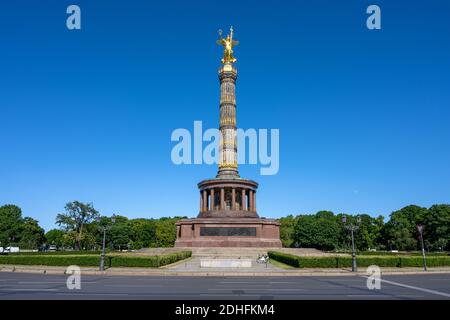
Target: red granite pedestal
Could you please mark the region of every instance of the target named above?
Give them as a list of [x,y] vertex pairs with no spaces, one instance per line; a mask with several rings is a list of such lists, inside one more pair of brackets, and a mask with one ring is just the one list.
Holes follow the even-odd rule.
[[280,224],[276,220],[260,218],[215,218],[211,217],[209,218],[183,219],[177,222],[177,239],[175,243],[175,247],[249,247],[280,248],[282,245],[280,240],[279,229]]

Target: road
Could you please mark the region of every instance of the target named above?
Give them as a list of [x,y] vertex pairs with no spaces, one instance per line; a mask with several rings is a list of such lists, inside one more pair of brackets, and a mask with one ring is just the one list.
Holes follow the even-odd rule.
[[13,299],[178,299],[182,300],[201,299],[262,299],[266,300],[279,299],[392,299],[445,299],[450,300],[450,274],[398,275],[382,276],[381,289],[377,290],[369,290],[366,285],[367,278],[360,276],[323,276],[257,277],[202,277],[172,276],[168,277],[146,276],[90,276],[86,275],[81,277],[81,289],[69,290],[66,285],[67,276],[59,275],[0,272],[0,300]]

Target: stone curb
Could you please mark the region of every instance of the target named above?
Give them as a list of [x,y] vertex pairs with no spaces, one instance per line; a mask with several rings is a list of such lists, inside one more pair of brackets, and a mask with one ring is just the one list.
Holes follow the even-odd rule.
[[[282,272],[278,271],[268,272],[251,272],[213,271],[207,272],[201,271],[197,272],[187,271],[169,271],[160,269],[154,270],[108,270],[103,272],[92,269],[81,269],[83,275],[95,275],[118,276],[124,275],[129,276],[210,276],[249,276],[256,277],[261,276],[270,277],[293,276],[352,276],[356,275],[361,276],[366,276],[366,272],[359,272],[353,273],[348,270],[334,271],[322,269],[315,271],[290,271]],[[10,272],[25,273],[40,274],[65,275],[65,268],[55,267],[34,267],[22,266],[4,265],[0,267],[0,272]],[[397,271],[389,270],[382,270],[382,275],[404,275],[427,274],[450,274],[450,269],[430,269],[426,272],[419,270],[401,270]]]

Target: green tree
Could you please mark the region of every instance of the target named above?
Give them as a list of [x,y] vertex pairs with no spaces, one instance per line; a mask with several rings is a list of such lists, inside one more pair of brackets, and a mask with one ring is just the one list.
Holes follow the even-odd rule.
[[280,224],[280,238],[283,245],[283,247],[294,247],[295,245],[294,237],[295,231],[296,218],[292,215],[288,215],[288,216],[280,218],[279,220]]
[[392,213],[391,212],[390,219],[386,224],[383,231],[387,249],[408,250],[417,250],[419,247],[417,231],[417,224],[424,224],[428,209],[414,205],[410,205]]
[[33,249],[37,249],[43,244],[45,239],[44,234],[44,229],[39,226],[38,221],[34,219],[29,217],[25,217],[20,224],[20,235],[19,246],[23,248]]
[[112,227],[110,231],[110,238],[114,248],[117,249],[123,249],[128,247],[128,244],[130,244],[132,240],[133,231],[129,223],[120,223],[122,224],[117,224]]
[[75,232],[75,238],[73,232],[70,238],[74,239],[76,249],[80,250],[82,246],[83,234],[83,229],[85,225],[95,220],[99,215],[98,211],[94,209],[93,205],[92,203],[86,204],[78,201],[74,201],[66,204],[65,209],[65,213],[58,214],[56,218],[56,223],[61,226],[67,231]]
[[49,245],[55,245],[60,248],[63,247],[64,241],[64,235],[65,235],[64,231],[57,229],[51,229],[53,230],[49,230],[45,235],[46,243]]
[[294,241],[300,244],[301,247],[316,248],[322,250],[332,250],[338,248],[339,236],[341,230],[336,216],[331,211],[320,211],[314,215],[301,215],[297,217],[297,221],[295,225],[294,237]]
[[424,220],[424,239],[429,245],[430,249],[437,250],[450,250],[450,205],[442,204],[440,205],[434,205],[429,208],[426,216]]
[[154,220],[146,219],[134,219],[130,220],[130,224],[133,231],[132,249],[139,249],[143,247],[157,247],[156,230],[156,224]]
[[[348,224],[358,225],[359,227],[354,233],[355,242],[355,246],[357,250],[364,251],[370,249],[377,249],[383,246],[380,244],[381,236],[381,231],[383,227],[384,223],[384,218],[381,216],[374,218],[367,214],[360,214],[356,216],[346,215]],[[340,242],[342,247],[348,250],[351,248],[351,235],[350,231],[346,229],[342,223],[341,227],[341,231]],[[344,214],[341,214],[337,216],[340,223]],[[360,221],[358,224],[358,217]]]
[[[64,233],[63,242],[63,246],[66,247],[76,248],[76,242],[80,239],[78,233],[74,230],[69,230],[71,231],[67,231]],[[81,248],[81,241],[80,244],[79,248]]]
[[170,218],[163,217],[156,221],[156,238],[158,247],[170,247],[174,246],[176,238],[176,227],[175,223],[182,218],[178,217]]
[[14,205],[5,205],[0,208],[0,246],[6,247],[19,240],[20,236],[20,231],[22,220],[22,211],[18,206]]

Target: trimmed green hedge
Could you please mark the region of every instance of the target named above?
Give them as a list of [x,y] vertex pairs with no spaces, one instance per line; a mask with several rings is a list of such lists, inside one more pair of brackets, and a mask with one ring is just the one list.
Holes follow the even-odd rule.
[[[301,257],[285,253],[273,251],[269,251],[268,254],[270,258],[294,267],[301,268],[338,268],[351,267],[352,260],[351,257],[334,256],[314,257]],[[358,266],[365,267],[372,265],[376,265],[380,267],[422,267],[422,257],[418,256],[357,256],[357,262]],[[431,256],[427,258],[427,266],[431,267],[450,266],[450,257],[446,256]]]
[[[357,255],[374,256],[422,256],[422,252],[420,251],[401,252],[379,251],[357,251]],[[450,256],[450,253],[444,252],[427,252],[426,255],[429,256]],[[351,254],[351,252],[347,251],[345,252],[328,252],[331,253],[342,253]]]
[[192,253],[191,251],[182,251],[174,253],[168,254],[143,257],[135,256],[127,256],[113,255],[107,256],[108,260],[104,263],[111,267],[151,267],[155,268],[173,263],[191,257]]
[[66,255],[93,255],[98,254],[98,255],[102,252],[100,251],[57,251],[53,252],[14,252],[10,253],[8,252],[0,253],[0,256],[5,255],[13,255],[20,256],[37,255],[41,256],[55,255],[59,256]]
[[4,255],[0,256],[0,264],[32,265],[62,266],[76,265],[81,266],[96,266],[100,264],[100,256],[90,255],[63,255],[59,256],[55,255],[23,255],[12,254],[8,255]]
[[[100,255],[21,255],[11,254],[0,256],[0,264],[31,265],[60,266],[78,265],[79,266],[99,266],[100,262]],[[155,268],[176,262],[177,261],[185,259],[191,256],[191,251],[181,251],[179,252],[164,255],[146,256],[114,255],[107,255],[105,261],[105,265],[112,267],[148,267]]]

